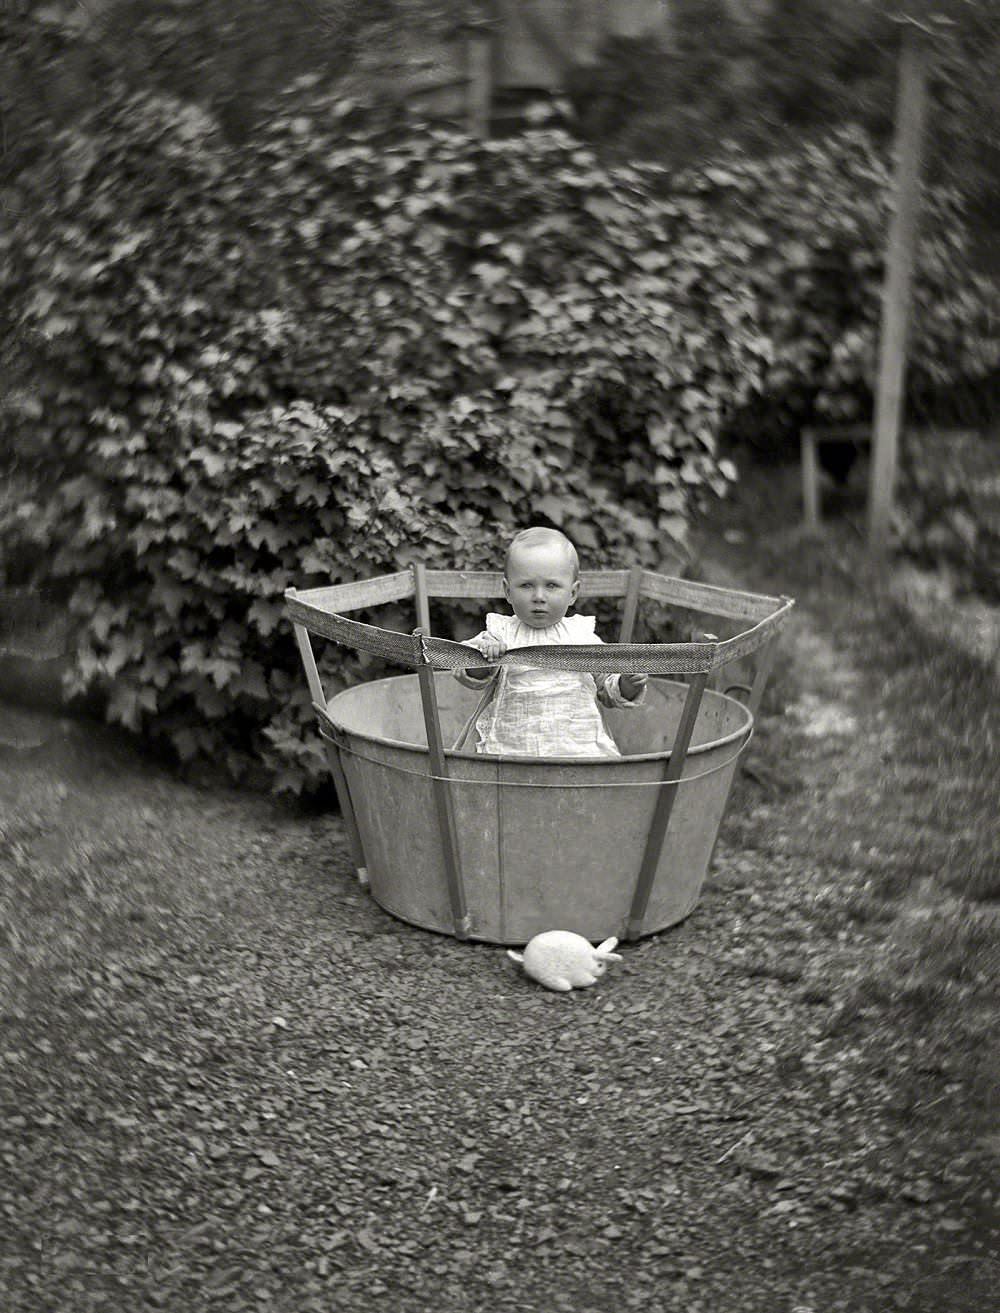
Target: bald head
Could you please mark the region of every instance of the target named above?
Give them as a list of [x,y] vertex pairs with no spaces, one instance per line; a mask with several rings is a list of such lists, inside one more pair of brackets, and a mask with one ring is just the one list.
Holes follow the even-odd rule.
[[530,527],[516,534],[509,544],[505,558],[504,575],[509,577],[512,560],[526,552],[540,549],[557,554],[565,561],[575,581],[579,576],[579,561],[576,549],[567,536],[557,530],[545,527]]

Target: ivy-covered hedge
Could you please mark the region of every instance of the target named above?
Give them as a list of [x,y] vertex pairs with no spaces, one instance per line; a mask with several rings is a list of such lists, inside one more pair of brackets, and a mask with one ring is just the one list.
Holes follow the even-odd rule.
[[[152,99],[108,100],[96,119],[60,140],[58,157],[24,181],[37,222],[22,224],[3,243],[25,374],[36,380],[8,408],[19,458],[38,478],[39,493],[0,529],[7,548],[62,582],[78,631],[72,690],[108,687],[110,718],[171,745],[183,759],[226,761],[233,773],[263,759],[280,787],[306,788],[323,773],[297,656],[280,614],[282,589],[377,574],[421,558],[431,565],[495,566],[511,531],[539,519],[563,526],[591,562],[674,562],[696,498],[722,489],[733,471],[714,454],[723,411],[758,380],[764,348],[749,299],[722,251],[706,251],[696,206],[678,210],[650,201],[638,171],[601,169],[590,152],[561,132],[540,130],[514,143],[480,143],[444,130],[387,125],[308,93],[292,98],[247,149],[228,148],[198,110]],[[360,672],[360,658],[328,648],[324,672],[331,690]]]

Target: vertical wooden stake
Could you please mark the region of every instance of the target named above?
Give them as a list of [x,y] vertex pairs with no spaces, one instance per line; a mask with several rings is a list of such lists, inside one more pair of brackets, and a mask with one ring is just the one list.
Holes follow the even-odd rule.
[[359,883],[367,888],[369,884],[369,874],[360,831],[347,779],[343,767],[339,745],[331,738],[323,735],[326,758],[332,775],[352,857]]
[[[469,936],[471,924],[467,909],[460,864],[459,850],[447,764],[444,751],[433,669],[423,658],[421,641],[421,656],[417,669],[432,775],[432,785],[449,899],[456,938],[465,940]],[[414,632],[419,642],[425,635],[419,629]]]
[[756,718],[766,685],[770,676],[777,650],[777,634],[768,640],[758,651],[756,657],[753,680],[747,706],[752,715]]
[[483,139],[488,138],[490,125],[492,92],[491,48],[490,31],[474,26],[468,31],[467,42],[468,76],[467,99],[467,124],[470,135]]
[[312,703],[326,707],[326,700],[308,631],[303,625],[297,623],[293,626],[298,647],[309,687]]
[[620,629],[617,641],[622,644],[631,642],[637,614],[643,572],[641,566],[633,566],[630,570]]
[[[753,680],[749,690],[746,705],[753,718],[750,728],[751,736],[755,730],[758,710],[770,675],[777,650],[778,635],[774,635],[759,649],[755,659]],[[724,816],[730,794],[736,779],[743,768],[744,758],[741,754],[735,765],[730,781],[722,811]],[[713,865],[720,836],[717,832],[708,865],[709,870]],[[746,748],[746,739],[742,747]]]
[[803,496],[803,516],[805,529],[810,533],[818,532],[820,521],[819,479],[818,471],[816,437],[813,430],[805,427],[800,434],[801,452],[801,465]]
[[[323,734],[321,727],[321,735],[324,739],[327,761],[333,777],[341,813],[359,882],[364,886],[368,885],[368,872],[358,827],[346,779],[341,763],[339,749],[329,734]],[[295,623],[293,627],[307,679],[314,709],[322,722],[330,723],[326,710],[327,704],[309,634],[305,626]]]
[[921,149],[926,108],[929,53],[924,33],[912,23],[905,29],[899,69],[896,142],[895,203],[888,242],[886,271],[883,285],[879,375],[876,395],[868,512],[868,542],[871,552],[883,553],[887,545],[896,475],[898,439],[905,395],[906,348],[918,223]]
[[671,748],[663,783],[659,792],[625,930],[625,938],[631,941],[639,937],[652,889],[677,792],[679,779],[683,770],[704,691],[707,683],[707,672],[692,676],[674,743]]
[[414,583],[415,602],[418,628],[425,634],[429,635],[431,630],[425,568],[423,563],[412,563],[411,567]]

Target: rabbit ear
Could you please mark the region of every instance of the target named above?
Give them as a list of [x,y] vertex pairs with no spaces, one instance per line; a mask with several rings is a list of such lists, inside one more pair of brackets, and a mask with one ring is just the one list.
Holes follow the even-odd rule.
[[612,960],[621,960],[619,955],[614,955],[612,951],[618,944],[618,938],[612,937],[599,944],[595,951],[598,955],[603,957],[611,955]]
[[507,950],[507,954],[510,959],[519,964],[523,964],[523,955],[512,950]]

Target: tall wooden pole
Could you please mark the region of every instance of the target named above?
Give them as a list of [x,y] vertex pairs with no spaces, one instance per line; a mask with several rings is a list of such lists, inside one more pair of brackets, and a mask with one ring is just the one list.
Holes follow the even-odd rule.
[[468,68],[467,101],[467,128],[471,135],[484,139],[489,135],[492,95],[492,74],[491,61],[493,29],[484,24],[470,25],[466,35]]
[[894,208],[888,241],[885,278],[883,282],[879,373],[875,403],[873,443],[868,509],[868,541],[871,552],[883,553],[887,543],[895,487],[898,445],[905,395],[906,354],[920,198],[920,164],[927,99],[929,49],[923,30],[912,24],[904,30],[898,82]]

